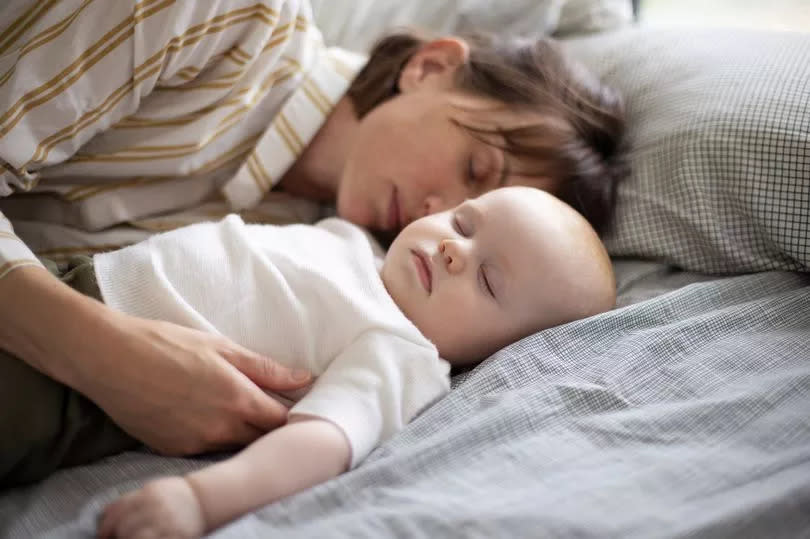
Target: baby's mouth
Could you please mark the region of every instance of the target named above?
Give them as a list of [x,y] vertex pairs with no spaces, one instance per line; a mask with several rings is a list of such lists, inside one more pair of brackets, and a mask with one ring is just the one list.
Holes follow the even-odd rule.
[[413,250],[411,250],[415,266],[421,282],[426,291],[430,294],[432,293],[432,271],[430,261],[424,253]]

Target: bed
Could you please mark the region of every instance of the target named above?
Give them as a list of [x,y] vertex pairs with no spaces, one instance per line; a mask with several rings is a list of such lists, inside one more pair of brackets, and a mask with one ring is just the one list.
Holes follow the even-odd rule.
[[[569,2],[522,2],[537,20],[536,31],[565,34],[565,48],[626,94],[632,175],[620,190],[615,227],[605,240],[614,258],[619,293],[617,308],[601,315],[543,331],[505,348],[474,369],[453,378],[453,390],[350,473],[244,517],[215,532],[212,537],[624,537],[810,537],[810,106],[810,35],[721,30],[661,31],[630,25],[629,2],[573,0]],[[36,485],[4,493],[0,499],[0,537],[91,537],[100,509],[118,495],[159,474],[188,472],[218,457],[173,459],[132,451],[88,466],[64,470]],[[444,13],[427,14],[439,30],[456,29],[483,15],[478,1],[457,1]],[[333,15],[341,2],[325,0],[319,8],[327,40],[360,36]],[[390,3],[350,3],[367,25],[401,15]],[[500,25],[509,15],[495,10],[488,15]]]

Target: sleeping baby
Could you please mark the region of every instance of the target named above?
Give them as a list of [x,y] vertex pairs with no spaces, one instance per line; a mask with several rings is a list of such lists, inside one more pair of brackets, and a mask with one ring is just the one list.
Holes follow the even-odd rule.
[[525,187],[505,187],[469,200],[450,210],[420,218],[403,229],[385,254],[365,231],[341,219],[327,219],[315,225],[248,225],[235,214],[215,223],[201,223],[162,234],[121,250],[94,256],[92,267],[104,303],[135,316],[163,320],[224,335],[242,345],[288,365],[302,365],[318,376],[306,394],[286,395],[294,401],[286,424],[270,432],[234,456],[184,476],[160,478],[110,504],[101,516],[99,536],[200,536],[245,513],[355,468],[370,452],[448,391],[450,366],[471,366],[512,342],[546,328],[606,311],[614,306],[615,286],[610,261],[600,240],[585,219],[567,205],[543,191]]

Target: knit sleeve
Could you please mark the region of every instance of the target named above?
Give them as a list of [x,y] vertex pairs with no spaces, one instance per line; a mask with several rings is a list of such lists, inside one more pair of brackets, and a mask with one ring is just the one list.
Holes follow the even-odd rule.
[[290,415],[303,414],[315,416],[331,421],[340,427],[348,438],[352,449],[351,468],[356,467],[375,447],[395,434],[429,405],[449,391],[449,364],[439,358],[435,348],[413,342],[375,329],[364,333],[338,355],[318,379],[310,392],[290,410]]

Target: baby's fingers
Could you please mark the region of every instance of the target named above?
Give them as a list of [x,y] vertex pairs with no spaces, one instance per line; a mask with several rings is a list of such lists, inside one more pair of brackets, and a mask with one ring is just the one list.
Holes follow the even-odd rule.
[[99,524],[97,534],[98,539],[113,539],[115,536],[115,530],[125,510],[126,501],[122,498],[107,506],[103,511],[99,518]]
[[117,539],[134,537],[136,533],[149,523],[149,511],[145,510],[143,497],[140,491],[134,491],[120,498],[105,509],[99,526],[98,537],[105,539]]
[[154,519],[148,512],[134,511],[128,511],[118,523],[114,531],[116,539],[153,539],[157,537],[157,532],[154,527]]

